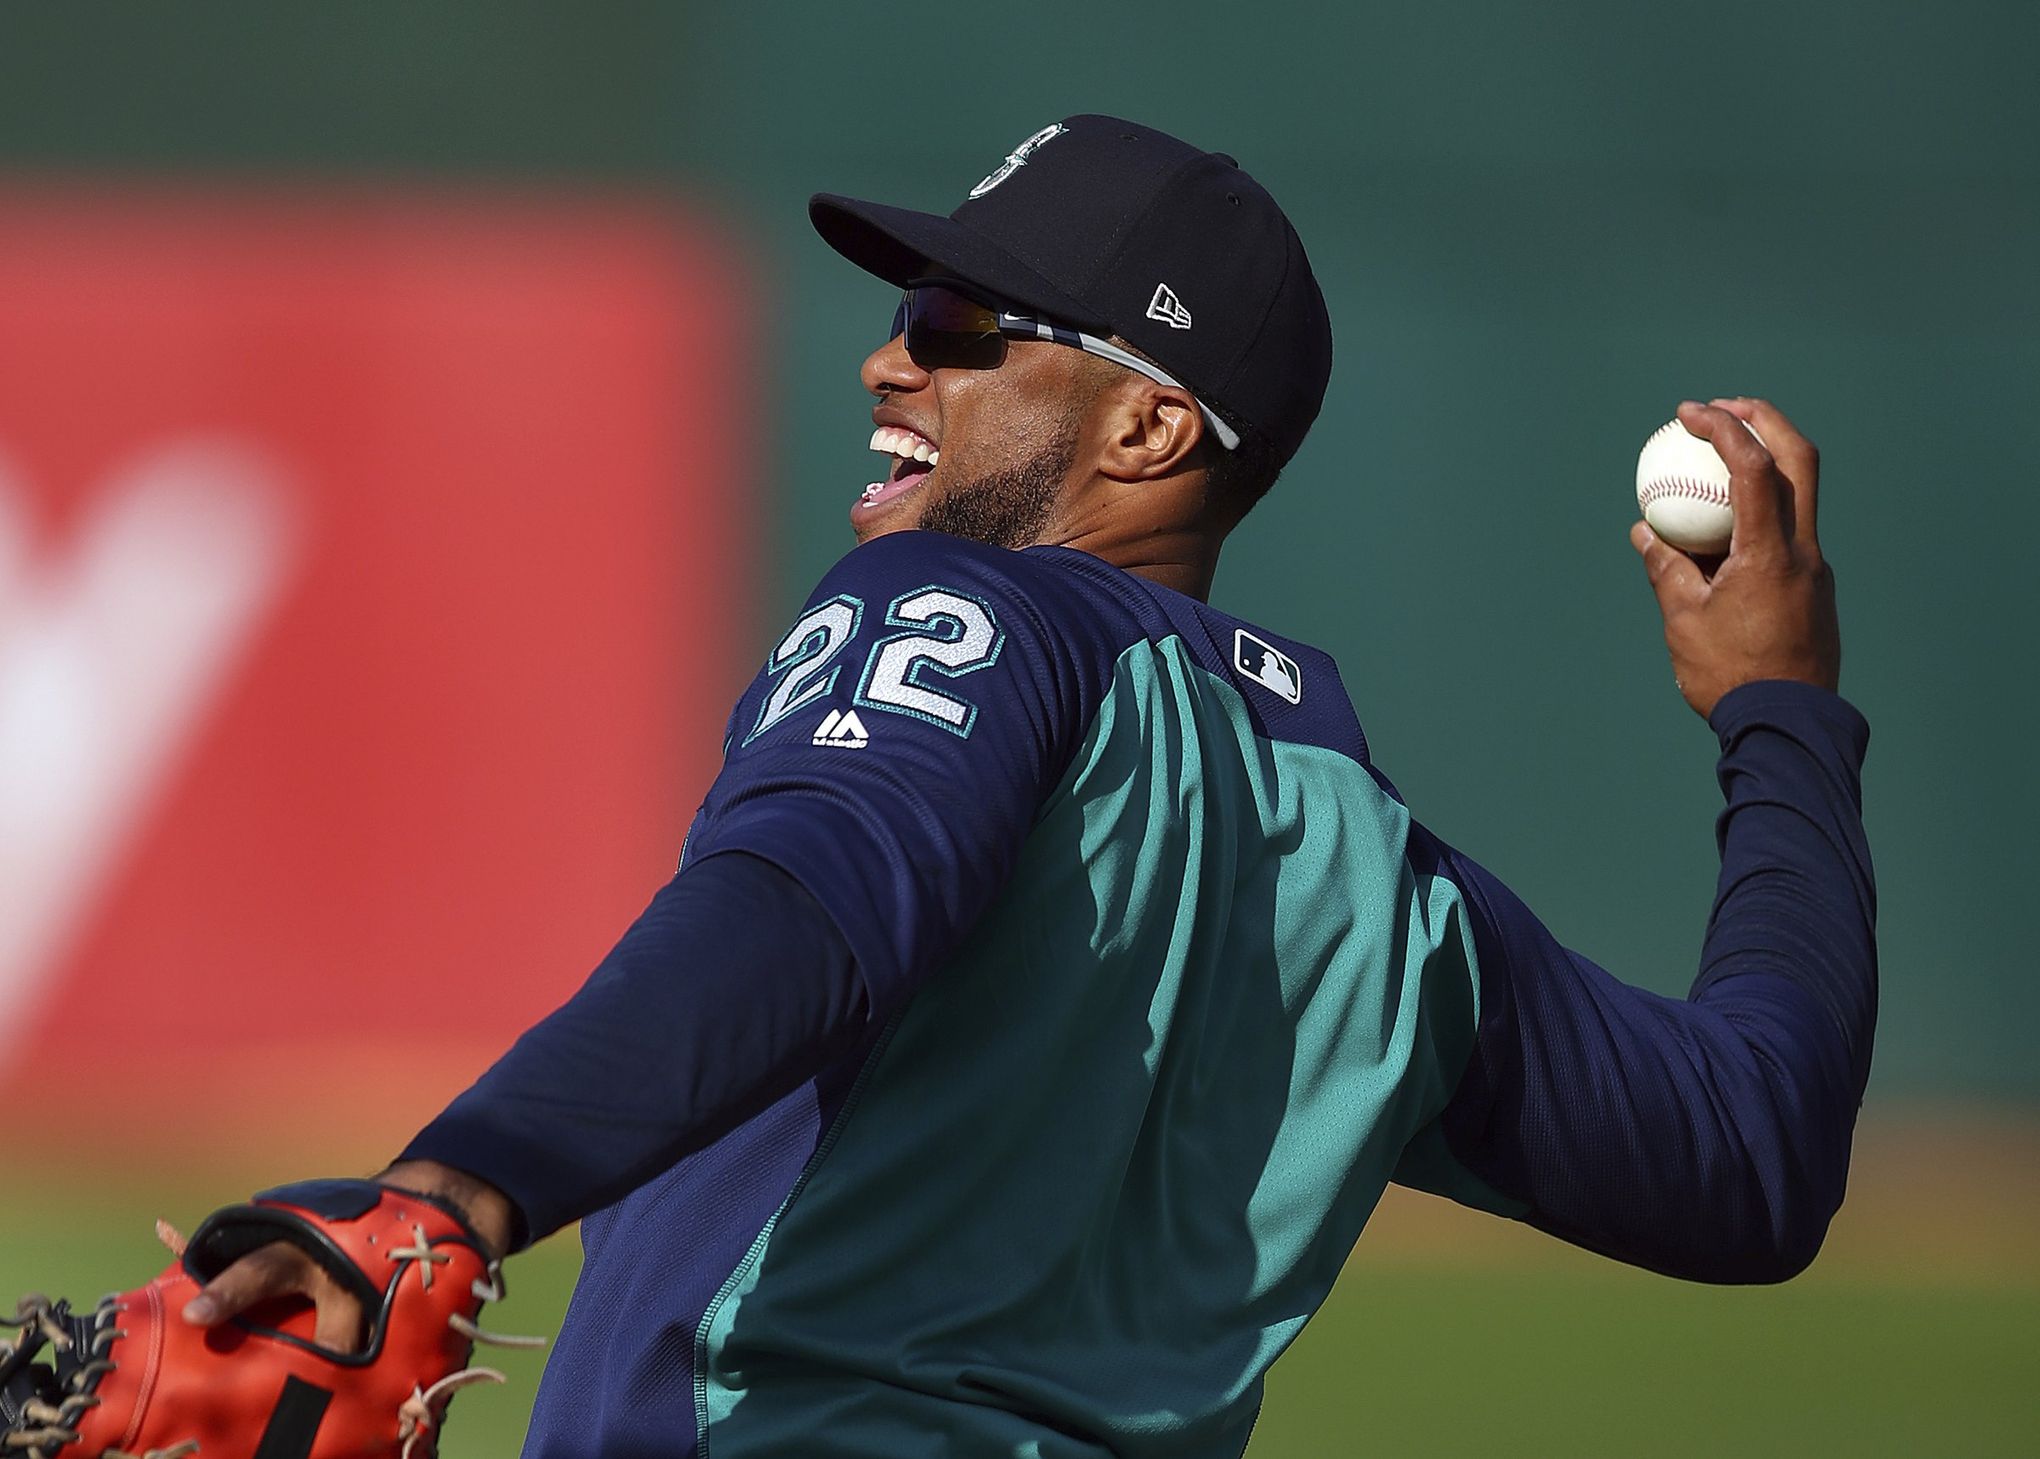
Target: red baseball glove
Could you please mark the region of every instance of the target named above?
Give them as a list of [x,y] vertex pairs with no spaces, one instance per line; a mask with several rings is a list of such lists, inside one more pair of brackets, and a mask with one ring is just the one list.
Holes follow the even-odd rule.
[[[502,1297],[501,1273],[462,1216],[431,1198],[361,1180],[324,1180],[278,1188],[212,1214],[194,1234],[178,1261],[151,1283],[80,1312],[36,1296],[24,1299],[13,1323],[22,1330],[15,1344],[0,1344],[0,1456],[12,1459],[343,1459],[430,1455],[449,1395],[471,1381],[502,1381],[494,1370],[467,1367],[474,1340],[536,1345],[541,1339],[505,1339],[482,1331],[474,1322],[484,1302]],[[279,1239],[297,1246],[360,1298],[368,1326],[362,1351],[344,1354],[315,1344],[309,1303],[266,1304],[211,1330],[191,1326],[178,1315],[202,1285],[240,1257]]]

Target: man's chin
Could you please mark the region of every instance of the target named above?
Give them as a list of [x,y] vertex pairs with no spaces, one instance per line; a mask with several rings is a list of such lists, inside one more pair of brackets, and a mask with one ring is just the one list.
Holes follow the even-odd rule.
[[852,524],[856,541],[860,545],[890,534],[918,529],[918,521],[896,518],[890,518],[881,522]]
[[923,511],[919,491],[872,508],[866,508],[860,503],[852,507],[850,515],[854,535],[860,544],[894,532],[915,530],[919,527]]

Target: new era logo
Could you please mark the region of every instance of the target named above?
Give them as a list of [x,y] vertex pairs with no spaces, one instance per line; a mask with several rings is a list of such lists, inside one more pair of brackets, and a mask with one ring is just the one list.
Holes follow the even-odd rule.
[[858,749],[866,747],[869,742],[868,733],[854,710],[848,711],[831,710],[814,733],[811,744],[818,746]]
[[1159,284],[1146,311],[1147,317],[1168,324],[1171,328],[1189,330],[1192,326],[1192,315],[1166,283]]
[[1300,669],[1295,661],[1270,644],[1243,629],[1236,631],[1234,660],[1236,670],[1243,676],[1292,704],[1299,704],[1302,692]]

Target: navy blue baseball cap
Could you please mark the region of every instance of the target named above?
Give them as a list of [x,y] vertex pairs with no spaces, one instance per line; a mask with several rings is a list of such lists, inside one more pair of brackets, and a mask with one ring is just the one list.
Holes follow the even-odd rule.
[[1203,151],[1155,129],[1103,115],[1080,115],[1046,126],[1021,142],[947,217],[829,194],[814,195],[809,217],[825,241],[856,265],[898,286],[935,274],[951,275],[1057,323],[1095,334],[1116,334],[1163,367],[1246,434],[1259,436],[1283,463],[1295,453],[1321,408],[1332,364],[1329,315],[1301,242],[1274,198],[1226,154]]

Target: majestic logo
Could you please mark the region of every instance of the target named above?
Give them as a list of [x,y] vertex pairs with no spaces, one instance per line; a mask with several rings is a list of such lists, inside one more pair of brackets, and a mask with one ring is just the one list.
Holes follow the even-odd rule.
[[1295,661],[1267,642],[1240,628],[1235,635],[1234,667],[1241,675],[1292,704],[1300,703],[1302,692],[1300,668]]
[[968,194],[968,199],[976,199],[990,192],[1020,168],[1026,165],[1032,153],[1049,141],[1069,130],[1060,123],[1053,123],[1030,136],[1005,158],[1000,166],[977,183]]
[[855,711],[831,710],[814,733],[812,740],[813,746],[855,749],[862,749],[869,744],[869,735]]
[[1164,323],[1175,329],[1188,330],[1192,328],[1192,315],[1166,283],[1160,283],[1157,288],[1145,312],[1147,317]]

